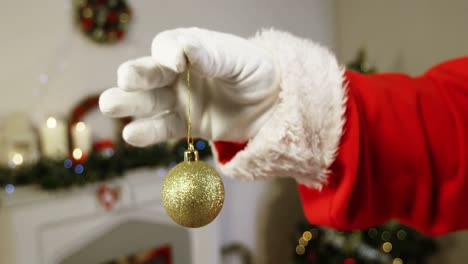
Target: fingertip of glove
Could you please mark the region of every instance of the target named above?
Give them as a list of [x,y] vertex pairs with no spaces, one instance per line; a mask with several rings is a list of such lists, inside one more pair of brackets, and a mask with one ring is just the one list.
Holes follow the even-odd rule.
[[120,65],[117,71],[117,83],[118,87],[122,88],[122,89],[130,91],[132,90],[136,90],[141,82],[142,82],[142,78],[141,74],[136,67],[132,65],[129,63],[125,63],[121,65]]
[[176,37],[171,34],[163,32],[157,36],[153,41],[152,46],[152,57],[161,65],[177,73],[185,72],[186,66],[186,61],[184,52],[183,47],[178,41]]
[[188,60],[189,63],[193,63],[196,58],[197,54],[197,52],[201,46],[196,43],[196,41],[192,39],[187,36],[182,35],[178,37],[178,41],[180,44],[182,48],[184,55],[184,60]]
[[149,136],[147,131],[138,126],[137,126],[130,124],[126,126],[125,126],[122,132],[122,136],[124,140],[124,141],[133,146],[138,147],[145,147],[151,144],[152,143],[148,140],[152,137]]
[[100,95],[99,100],[99,108],[100,110],[104,115],[111,116],[117,111],[116,106],[113,102],[112,97],[112,90],[115,88],[112,88],[105,91]]

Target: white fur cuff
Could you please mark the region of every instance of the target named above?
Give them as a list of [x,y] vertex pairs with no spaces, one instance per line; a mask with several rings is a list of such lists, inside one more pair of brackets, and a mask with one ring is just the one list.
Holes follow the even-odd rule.
[[270,118],[263,126],[255,137],[251,139],[245,149],[237,153],[231,161],[219,167],[223,174],[242,179],[261,179],[279,176],[289,176],[294,178],[300,183],[320,189],[327,180],[328,169],[335,158],[343,129],[345,108],[344,69],[339,66],[334,55],[325,48],[308,40],[298,38],[288,33],[271,30],[261,32],[250,41],[270,51],[274,56],[279,66],[281,74],[281,91],[279,95],[279,100]]

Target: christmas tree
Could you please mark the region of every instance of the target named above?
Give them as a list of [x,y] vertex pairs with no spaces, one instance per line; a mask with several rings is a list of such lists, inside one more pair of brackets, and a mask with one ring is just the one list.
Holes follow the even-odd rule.
[[[298,233],[295,239],[296,246],[294,254],[293,263],[298,264],[393,264],[421,264],[426,263],[427,257],[437,251],[437,245],[434,240],[414,230],[395,221],[391,221],[383,225],[364,230],[348,232],[343,232],[306,223],[300,223],[298,226]],[[372,73],[376,71],[367,61],[365,51],[361,50],[356,59],[348,65],[348,69],[364,73]]]

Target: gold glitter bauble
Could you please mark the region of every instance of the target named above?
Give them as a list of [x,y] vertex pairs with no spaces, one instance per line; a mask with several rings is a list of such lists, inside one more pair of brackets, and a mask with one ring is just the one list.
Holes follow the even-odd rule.
[[164,207],[170,217],[177,223],[183,226],[192,228],[205,226],[214,220],[221,210],[224,202],[224,186],[221,178],[217,172],[209,165],[202,161],[187,161],[187,160],[178,164],[169,172],[164,180],[162,191],[162,199]]

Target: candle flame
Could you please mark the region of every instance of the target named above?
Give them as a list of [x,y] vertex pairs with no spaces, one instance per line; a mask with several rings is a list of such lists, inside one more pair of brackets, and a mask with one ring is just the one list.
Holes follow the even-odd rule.
[[46,122],[47,127],[50,128],[55,128],[57,125],[57,120],[53,117],[49,117]]
[[77,131],[81,132],[85,130],[86,128],[86,124],[83,122],[78,122],[76,125],[76,127]]
[[80,160],[83,156],[83,153],[81,149],[77,148],[74,149],[72,154],[74,159],[76,160]]

